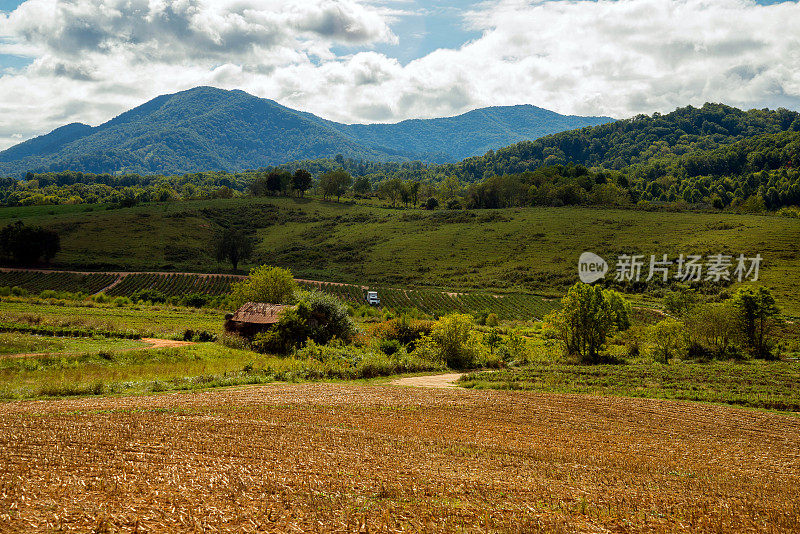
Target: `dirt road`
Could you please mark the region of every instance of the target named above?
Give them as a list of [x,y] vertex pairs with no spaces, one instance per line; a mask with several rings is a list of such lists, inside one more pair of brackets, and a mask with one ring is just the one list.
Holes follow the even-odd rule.
[[399,378],[389,383],[392,385],[416,387],[435,388],[452,388],[457,387],[456,382],[462,375],[462,373],[447,373],[449,374],[432,375],[408,377]]

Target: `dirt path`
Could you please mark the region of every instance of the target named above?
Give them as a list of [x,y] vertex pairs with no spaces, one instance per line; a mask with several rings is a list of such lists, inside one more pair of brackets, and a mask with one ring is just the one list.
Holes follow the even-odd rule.
[[[128,352],[140,350],[153,349],[182,347],[195,344],[195,342],[148,338],[143,338],[140,340],[150,346],[118,349],[114,352]],[[85,351],[77,352],[60,352],[38,353],[24,353],[0,355],[0,359],[25,358],[62,357],[63,356],[72,356],[85,353]]]
[[406,377],[397,379],[391,382],[390,385],[417,387],[441,389],[459,387],[454,383],[464,374],[460,373],[449,373],[447,374]]

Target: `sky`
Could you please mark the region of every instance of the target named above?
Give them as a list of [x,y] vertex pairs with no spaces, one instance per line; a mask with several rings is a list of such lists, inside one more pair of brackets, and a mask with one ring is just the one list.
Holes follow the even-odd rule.
[[668,112],[682,106],[721,102],[743,108],[784,107],[800,111],[800,5],[797,1],[705,0],[144,0],[0,0],[0,150],[73,121],[97,125],[154,97],[203,85],[240,90],[333,120],[350,123],[393,122],[406,119],[451,116],[484,106],[531,104],[565,114],[602,115],[623,118],[641,113]]

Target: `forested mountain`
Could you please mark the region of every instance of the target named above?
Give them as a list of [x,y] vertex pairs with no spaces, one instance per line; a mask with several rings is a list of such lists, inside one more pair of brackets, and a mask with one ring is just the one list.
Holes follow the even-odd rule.
[[590,117],[566,116],[531,105],[520,105],[504,107],[492,107],[475,110],[455,117],[422,120],[418,119],[409,120],[394,124],[356,124],[343,127],[337,124],[333,127],[359,140],[367,146],[380,147],[402,146],[404,150],[418,154],[418,160],[433,162],[449,162],[483,154],[489,151],[516,142],[535,139],[553,133],[608,123],[611,119],[607,117]]
[[170,95],[162,95],[95,128],[81,124],[72,124],[0,152],[0,175],[63,170],[103,173],[131,172],[164,174],[218,170],[234,171],[340,154],[350,158],[383,161],[421,160],[431,162],[452,162],[521,140],[578,127],[609,122],[609,118],[564,116],[531,106],[496,107],[473,111],[457,117],[409,121],[388,125],[347,125],[325,120],[309,113],[300,112],[240,91],[226,91],[206,86]]
[[[631,167],[646,166],[665,159],[675,162],[677,157],[713,150],[764,134],[774,134],[785,131],[800,131],[800,113],[782,109],[773,111],[768,109],[744,111],[720,104],[707,103],[702,108],[686,107],[665,115],[657,113],[652,116],[640,115],[633,118],[593,127],[559,133],[531,141],[521,142],[481,156],[468,158],[458,164],[443,166],[464,181],[474,182],[488,176],[526,172],[547,166],[572,163],[592,167],[597,166],[615,170]],[[734,172],[732,168],[724,172]]]

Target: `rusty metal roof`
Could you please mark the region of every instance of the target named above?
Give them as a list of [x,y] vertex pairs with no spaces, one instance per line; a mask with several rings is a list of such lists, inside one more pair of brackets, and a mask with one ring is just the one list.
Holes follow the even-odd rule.
[[238,322],[260,324],[276,324],[285,310],[295,308],[294,306],[263,303],[248,302],[238,309],[234,314],[231,320]]

